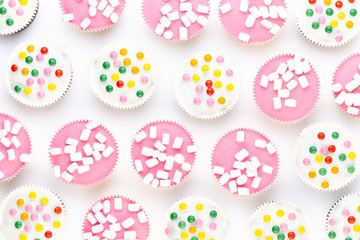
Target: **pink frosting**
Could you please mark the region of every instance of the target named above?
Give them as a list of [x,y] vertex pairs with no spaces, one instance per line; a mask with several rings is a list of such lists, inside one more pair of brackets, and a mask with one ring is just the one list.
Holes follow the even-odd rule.
[[[90,171],[80,174],[76,171],[70,175],[74,176],[71,182],[73,184],[84,185],[88,185],[98,183],[106,178],[111,172],[115,166],[117,161],[118,156],[117,147],[116,143],[113,137],[107,129],[101,125],[96,128],[92,130],[88,141],[84,141],[79,140],[82,130],[84,129],[86,125],[90,121],[80,121],[71,123],[67,125],[60,129],[51,142],[50,149],[55,148],[59,148],[63,150],[66,145],[66,139],[71,138],[79,141],[75,151],[81,152],[83,157],[87,157],[82,147],[88,143],[92,147],[94,143],[98,143],[98,140],[94,138],[97,133],[100,133],[105,136],[107,140],[104,143],[106,147],[112,147],[115,151],[107,158],[103,157],[98,161],[94,160],[94,163],[90,167]],[[62,154],[54,156],[50,156],[50,159],[52,166],[60,165],[61,173],[65,171],[72,164],[69,154],[62,153]],[[80,166],[82,165],[81,161],[77,162]]]
[[[254,91],[255,99],[260,109],[268,116],[272,119],[283,122],[300,120],[308,115],[314,107],[317,102],[320,90],[319,79],[314,69],[304,75],[307,79],[309,83],[308,87],[303,89],[300,84],[294,89],[291,92],[290,98],[297,100],[297,104],[295,108],[289,107],[284,107],[284,99],[282,102],[283,107],[275,111],[272,98],[277,97],[277,91],[273,90],[273,83],[269,83],[267,88],[260,86],[262,75],[268,75],[276,71],[280,64],[281,63],[286,63],[289,59],[294,58],[294,54],[287,54],[285,55],[277,56],[265,64],[259,71],[254,83]],[[299,76],[293,72],[294,74],[293,79],[298,80]],[[283,90],[284,88],[285,81],[283,82]]]
[[[257,169],[258,175],[262,179],[258,188],[256,189],[251,187],[254,177],[249,177],[247,182],[243,185],[239,185],[236,187],[248,188],[250,191],[250,195],[255,194],[264,190],[271,185],[277,176],[279,165],[279,160],[277,152],[270,155],[266,149],[259,148],[254,145],[256,139],[266,141],[266,143],[270,143],[270,141],[267,137],[256,131],[242,128],[234,130],[222,137],[216,146],[213,154],[212,165],[213,169],[214,166],[221,167],[225,169],[225,173],[230,173],[231,170],[236,170],[233,167],[235,161],[236,163],[235,155],[243,149],[245,149],[249,152],[249,156],[242,161],[244,162],[249,161],[251,157],[256,156],[261,164],[261,166]],[[236,142],[237,131],[245,131],[245,142]],[[261,170],[263,165],[271,166],[273,169],[271,174],[265,173]],[[224,187],[230,191],[229,184],[225,184]],[[222,175],[216,174],[216,178],[218,181]],[[243,169],[241,174],[245,175],[245,171]],[[236,178],[229,180],[236,180]]]
[[[245,13],[240,11],[239,8],[241,0],[221,0],[220,6],[229,2],[233,9],[223,15],[220,11],[220,17],[222,22],[226,29],[234,38],[238,39],[239,33],[242,32],[250,35],[249,43],[258,43],[265,42],[275,37],[270,33],[268,29],[261,25],[262,18],[261,17],[256,20],[254,26],[251,28],[246,27],[245,24],[247,18],[250,14],[249,12]],[[266,6],[263,0],[249,0],[249,9],[254,6],[258,7]],[[286,20],[279,18],[274,19],[267,18],[267,20],[275,24],[276,24],[282,28],[285,24]],[[283,6],[286,8],[285,0],[272,0],[271,6]]]
[[[1,181],[8,180],[15,176],[21,169],[25,163],[24,163],[19,160],[19,156],[22,154],[31,154],[31,144],[29,136],[26,130],[22,126],[17,135],[12,134],[9,132],[6,136],[7,139],[11,141],[11,139],[14,135],[20,141],[21,146],[16,149],[12,142],[8,149],[2,144],[0,142],[0,152],[4,155],[4,159],[0,160],[0,171],[4,173],[4,178],[0,180]],[[4,129],[4,121],[9,120],[11,129],[18,120],[12,117],[5,114],[0,113],[0,129]],[[9,161],[8,158],[7,150],[11,150],[9,149],[14,149],[15,155],[15,160]]]
[[[333,80],[333,84],[335,84],[340,83],[342,86],[342,90],[336,93],[334,92],[333,91],[335,98],[343,91],[346,93],[350,93],[346,90],[345,86],[354,79],[354,74],[356,73],[360,74],[359,63],[360,65],[360,53],[358,53],[351,56],[341,63],[336,72]],[[346,112],[347,112],[347,108],[348,106],[344,103],[339,106]],[[356,94],[360,94],[360,87],[357,87],[352,93]],[[360,110],[360,107],[358,105],[357,107],[353,106],[351,106]],[[356,117],[360,117],[360,111],[359,112],[357,116],[356,114]]]
[[[128,212],[128,204],[136,204],[136,202],[120,196],[116,196],[114,197],[108,197],[101,200],[97,202],[103,203],[108,199],[110,203],[110,211],[106,215],[102,209],[101,212],[105,217],[109,214],[117,219],[117,223],[121,223],[131,217],[136,223],[126,230],[124,227],[121,227],[121,230],[117,232],[115,239],[124,239],[124,231],[136,231],[136,239],[140,240],[144,240],[148,239],[149,232],[150,228],[148,221],[141,223],[140,222],[138,217],[138,213],[144,211],[140,206],[140,211],[132,212]],[[92,232],[92,225],[85,216],[85,220],[83,224],[83,233]],[[114,205],[114,198],[122,198],[122,210],[115,210]],[[104,230],[109,229],[110,224],[107,220],[103,225],[104,226]],[[103,239],[102,234],[104,233],[102,232],[92,235],[97,236]],[[92,215],[96,214],[90,209],[88,213],[94,214]],[[93,225],[99,224],[98,222]],[[146,217],[146,212],[145,215]]]
[[[103,16],[101,11],[98,10],[94,18],[89,15],[89,5],[88,0],[60,0],[60,4],[64,15],[69,14],[73,14],[74,20],[70,22],[76,27],[81,29],[80,25],[84,18],[88,18],[91,20],[91,24],[89,26],[85,31],[94,31],[103,30],[109,27],[113,24],[110,18]],[[119,0],[120,5],[114,8],[114,12],[120,16],[124,8],[125,4],[125,0]],[[101,0],[97,0],[98,4]]]
[[[143,12],[145,20],[151,29],[155,31],[156,27],[160,21],[163,16],[160,10],[163,7],[168,4],[172,7],[172,11],[178,11],[180,18],[186,13],[180,11],[180,0],[170,0],[166,2],[162,0],[143,0]],[[172,39],[176,40],[180,40],[179,31],[179,27],[185,27],[181,20],[173,20],[170,27],[164,31],[172,31],[174,35]],[[197,7],[200,5],[209,6],[209,0],[189,0],[185,2],[189,2],[192,3],[192,11],[198,16],[202,15],[207,18],[209,17],[209,13],[205,14],[197,12]],[[188,39],[189,39],[197,35],[203,28],[198,22],[193,23],[187,28],[188,32]]]

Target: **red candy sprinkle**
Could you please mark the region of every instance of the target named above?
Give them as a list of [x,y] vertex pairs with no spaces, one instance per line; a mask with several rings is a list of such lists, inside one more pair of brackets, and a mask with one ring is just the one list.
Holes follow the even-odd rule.
[[46,239],[47,238],[51,238],[53,234],[52,233],[51,231],[46,231],[45,234]]
[[294,232],[289,232],[288,235],[289,240],[290,239],[294,239],[296,235],[295,234]]
[[61,77],[63,75],[63,71],[59,69],[55,71],[55,74],[57,77]]
[[11,69],[14,73],[15,72],[18,70],[18,66],[15,64],[14,63],[11,67]]
[[348,218],[348,222],[351,224],[355,223],[356,220],[355,217],[351,216],[349,217]]
[[328,156],[325,158],[325,163],[327,164],[331,164],[332,162],[332,157]]
[[354,3],[356,1],[354,0],[349,0],[350,3]]
[[334,145],[330,145],[328,148],[328,150],[330,153],[334,153],[336,151],[336,147]]
[[207,94],[210,96],[214,94],[214,89],[212,88],[208,88],[207,90]]
[[310,5],[311,4],[315,4],[316,2],[316,0],[309,0]]
[[122,88],[124,86],[124,82],[120,80],[116,82],[116,84],[118,88]]
[[321,133],[318,133],[318,137],[321,141],[322,140],[325,138],[325,134],[323,132],[319,132]]
[[43,54],[47,54],[48,53],[48,49],[46,47],[42,47],[44,48],[41,48],[41,53]]
[[211,80],[207,80],[205,84],[207,86],[205,87],[211,88],[213,84]]
[[337,1],[335,4],[336,7],[338,8],[342,8],[343,7],[343,3],[341,1]]
[[54,210],[54,211],[56,214],[60,214],[62,211],[63,210],[59,207],[56,207]]

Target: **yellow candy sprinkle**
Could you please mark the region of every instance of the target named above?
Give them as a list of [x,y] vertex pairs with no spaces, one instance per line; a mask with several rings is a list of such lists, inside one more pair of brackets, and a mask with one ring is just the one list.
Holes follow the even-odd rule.
[[334,174],[337,174],[339,171],[338,167],[335,166],[331,168],[331,172]]
[[40,232],[43,231],[44,228],[42,224],[38,224],[37,226],[36,224],[36,231]]
[[354,225],[354,227],[353,228],[355,232],[360,232],[360,225]]
[[330,26],[333,27],[337,27],[338,25],[338,21],[337,20],[333,20],[330,22]]
[[24,52],[20,52],[20,53],[19,55],[20,59],[25,59],[27,56],[28,55]]
[[22,74],[25,76],[29,74],[29,69],[25,68],[22,69]]
[[264,239],[267,240],[273,240],[273,237],[272,236],[268,236]]
[[263,221],[267,223],[271,221],[271,217],[268,215],[264,215],[263,220]]
[[204,65],[203,67],[202,65],[202,71],[204,72],[208,72],[209,70],[209,66],[208,65]]
[[124,48],[120,50],[120,54],[123,56],[127,55],[128,52],[127,49]]
[[310,171],[308,174],[309,178],[315,178],[316,177],[316,173],[314,171]]
[[22,233],[19,237],[19,240],[27,240],[27,235],[23,234]]
[[[29,45],[27,48],[28,53],[29,52],[33,52],[35,49],[36,48],[32,45]],[[21,4],[21,1],[20,2]]]
[[341,12],[338,14],[338,18],[341,20],[345,19],[346,15],[345,17],[345,13]]
[[346,23],[346,27],[350,29],[353,28],[354,25],[352,21],[349,21]]
[[20,2],[19,0],[20,4],[24,6],[28,4],[28,0],[20,0]]
[[216,81],[214,85],[216,88],[221,88],[222,86],[222,82],[220,81]]
[[194,67],[197,66],[198,62],[196,59],[192,59],[190,62],[190,65]]
[[195,226],[191,226],[189,229],[189,232],[192,234],[194,234],[196,231],[197,230]]
[[54,228],[59,228],[61,225],[62,224],[58,221],[55,221],[53,224]]
[[45,197],[41,199],[41,203],[44,205],[47,205],[49,202],[49,200]]
[[263,233],[263,231],[259,229],[255,230],[255,236],[257,237],[261,237]]
[[214,238],[210,238],[209,240],[216,240]]
[[182,232],[181,235],[182,240],[183,239],[187,239],[188,237],[188,233],[186,232]]
[[56,88],[56,84],[52,83],[51,82],[48,86],[48,88],[50,91],[54,91]]
[[298,231],[301,235],[302,234],[305,232],[305,227],[304,226],[300,226],[298,229]]
[[360,214],[360,204],[357,209]]
[[276,213],[277,216],[279,217],[283,217],[284,215],[284,211],[281,209],[279,209]]
[[145,71],[150,71],[151,67],[151,65],[147,63],[146,65],[145,63],[143,67]]
[[232,85],[231,83],[226,86],[227,91],[232,91],[234,88],[233,83]]
[[144,58],[144,53],[140,52],[138,54],[137,52],[137,57],[140,61],[141,60]]
[[205,239],[206,235],[204,232],[200,232],[198,235],[198,238],[201,239]]
[[214,73],[215,78],[216,77],[220,77],[221,75],[221,71],[219,70],[215,70]]
[[198,211],[202,211],[204,208],[205,207],[201,204],[197,204],[196,207],[197,212]]
[[130,80],[130,82],[129,80],[127,84],[129,88],[131,88],[135,87],[135,82],[132,80]]
[[218,103],[222,105],[225,104],[226,101],[224,97],[221,97],[218,99]]
[[356,158],[356,154],[354,152],[350,152],[348,155],[349,159],[354,160]]
[[30,95],[32,93],[32,89],[30,87],[26,87],[24,90],[24,92],[26,95]]
[[31,199],[35,199],[37,196],[38,195],[34,192],[30,192],[29,195],[30,200]]
[[321,186],[323,187],[321,188],[327,189],[329,187],[329,183],[327,181],[323,181],[325,182],[322,182]]
[[113,73],[111,77],[113,81],[115,81],[119,80],[119,74],[115,73],[114,74]]
[[17,205],[20,207],[24,205],[24,200],[22,199],[18,199],[17,201]]
[[194,74],[196,75],[193,75],[193,81],[195,82],[199,82],[200,80],[200,76],[198,74]]
[[208,54],[204,56],[204,60],[207,62],[213,61],[212,60],[212,56],[209,54]]
[[129,58],[125,58],[123,61],[123,63],[126,67],[127,66],[131,65],[131,60]]
[[324,0],[324,4],[326,5],[330,5],[331,4],[331,0]]
[[318,155],[315,157],[315,161],[319,163],[321,163],[323,160],[323,156],[322,155]]
[[23,221],[27,221],[29,217],[30,216],[26,213],[23,213],[21,214],[21,218]]
[[132,71],[133,74],[138,74],[139,72],[139,68],[135,66],[136,67],[133,67],[131,71]]
[[179,205],[179,209],[183,211],[184,210],[186,210],[187,206],[185,203],[182,203]]

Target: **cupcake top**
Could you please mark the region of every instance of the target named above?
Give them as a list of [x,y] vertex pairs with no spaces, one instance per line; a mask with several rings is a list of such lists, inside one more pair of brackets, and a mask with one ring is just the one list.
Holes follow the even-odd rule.
[[320,190],[337,190],[349,184],[356,176],[359,171],[359,162],[357,158],[359,147],[358,143],[352,134],[345,128],[339,124],[327,122],[322,122],[311,125],[304,129],[299,136],[295,144],[293,152],[293,157],[296,169],[300,177],[305,183],[314,188]]
[[256,103],[262,112],[268,117],[276,122],[285,123],[293,123],[299,121],[308,116],[315,106],[318,100],[320,91],[319,80],[316,72],[310,63],[299,54],[285,54],[283,55],[279,55],[266,62],[260,69],[255,80],[253,89]]
[[20,31],[24,29],[32,23],[37,14],[39,4],[38,0],[0,0],[0,35],[6,35],[15,33]]
[[92,32],[101,31],[107,29],[119,21],[119,17],[122,13],[125,5],[125,0],[64,0],[60,0],[60,6],[63,14],[62,18],[64,22],[69,22],[75,27],[82,30]]
[[220,18],[222,23],[231,36],[242,42],[252,44],[261,44],[266,43],[273,39],[280,31],[284,26],[288,17],[285,0],[221,0],[220,7]]
[[354,240],[360,238],[360,222],[359,224],[360,216],[360,193],[356,193],[345,196],[337,201],[331,208],[327,216],[326,228],[327,230],[328,239],[337,239]]
[[0,213],[0,229],[4,237],[8,240],[24,240],[28,239],[45,240],[61,240],[66,224],[66,213],[64,205],[58,196],[50,190],[42,186],[36,185],[27,185],[17,188],[8,194],[1,206]]
[[150,98],[155,87],[157,76],[155,64],[151,56],[141,47],[127,43],[117,42],[108,45],[101,49],[92,63],[90,70],[90,80],[91,86],[96,96],[104,103],[114,108],[123,109],[135,108],[143,104]]
[[184,41],[188,40],[194,37],[207,25],[209,16],[210,9],[209,0],[189,0],[185,1],[171,0],[143,0],[143,14],[145,21],[150,28],[150,29],[154,31],[156,35],[160,36],[167,40]]
[[134,201],[124,197],[118,196],[111,196],[98,201],[93,205],[86,215],[83,225],[83,230],[82,239],[86,240],[105,239],[118,239],[131,240],[135,239],[140,240],[146,240],[148,239],[150,227],[147,215],[140,205]]
[[66,182],[80,186],[87,186],[97,184],[106,179],[111,173],[115,167],[118,157],[118,150],[116,142],[112,135],[104,126],[88,120],[81,120],[66,124],[54,136],[50,145],[50,161],[54,171],[54,177],[59,177]]
[[348,114],[356,117],[360,117],[360,56],[359,52],[346,58],[338,67],[334,75],[333,84],[332,88],[336,103]]
[[148,124],[141,128],[136,134],[133,141],[131,149],[131,155],[135,169],[146,185],[150,185],[154,188],[168,188],[173,187],[183,181],[185,177],[189,174],[194,164],[196,156],[196,153],[198,149],[188,131],[182,126],[174,122],[166,121],[156,121]]
[[214,240],[219,239],[225,240],[229,239],[230,231],[230,224],[222,209],[215,203],[205,198],[197,197],[188,197],[177,202],[171,206],[166,217],[164,229],[164,239],[168,240],[187,239],[195,240],[204,239]]
[[26,130],[18,120],[8,115],[0,113],[0,182],[10,180],[18,174],[24,165],[32,160],[31,155],[31,143],[30,138]]
[[237,102],[240,92],[240,75],[235,65],[227,58],[221,55],[211,52],[202,52],[193,55],[184,62],[179,68],[174,81],[174,90],[177,101],[181,108],[191,116],[196,118],[209,119],[220,117],[229,111]]
[[257,131],[245,128],[241,128],[229,132],[220,139],[216,145],[213,153],[212,164],[212,169],[215,176],[219,183],[226,189],[235,195],[243,196],[247,196],[260,193],[269,188],[277,176],[279,165],[279,160],[277,150],[271,141],[265,136]]
[[297,7],[296,16],[298,27],[304,36],[310,41],[318,45],[326,47],[335,47],[340,46],[350,41],[356,36],[360,29],[360,16],[358,12],[360,9],[360,0],[300,0]]
[[43,107],[54,103],[63,97],[70,86],[72,78],[72,68],[70,60],[64,51],[56,45],[47,41],[30,41],[19,45],[11,54],[8,59],[5,70],[5,81],[9,92],[18,102],[31,107]]
[[279,201],[272,201],[264,204],[257,208],[249,218],[246,229],[246,240],[256,239],[261,240],[276,239],[280,240],[291,239],[305,240],[314,239],[312,225],[310,220],[305,212],[297,206],[289,202]]

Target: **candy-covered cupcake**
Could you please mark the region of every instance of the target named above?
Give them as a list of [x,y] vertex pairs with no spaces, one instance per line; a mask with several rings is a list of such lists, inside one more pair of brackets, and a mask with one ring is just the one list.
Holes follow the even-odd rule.
[[91,208],[86,215],[83,224],[83,228],[82,239],[87,240],[112,239],[118,239],[131,240],[135,239],[140,240],[146,240],[148,239],[150,227],[148,218],[146,213],[140,205],[134,201],[125,197],[119,196],[110,196],[102,199],[96,202]]
[[206,239],[213,240],[219,239],[224,240],[228,240],[230,236],[230,224],[222,209],[214,202],[208,199],[200,197],[188,197],[173,204],[170,208],[166,216],[164,230],[164,239],[169,240],[185,239],[198,240]]
[[155,63],[151,56],[141,47],[127,43],[117,42],[108,45],[101,49],[92,63],[90,70],[90,81],[94,94],[104,103],[112,107],[120,109],[128,109],[137,107],[145,103],[151,96],[154,89],[157,78]]
[[16,33],[25,29],[32,23],[36,16],[38,11],[39,4],[39,0],[0,0],[0,35],[7,35]]
[[202,52],[193,55],[184,62],[179,68],[174,80],[174,90],[177,101],[181,108],[192,117],[203,119],[210,119],[219,117],[231,110],[238,100],[240,92],[240,74],[235,65],[228,58],[218,54],[210,52]]
[[270,187],[276,178],[279,170],[279,159],[277,151],[273,143],[265,136],[259,132],[251,129],[241,128],[229,132],[222,137],[215,146],[212,159],[212,169],[215,176],[219,183],[226,189],[235,195],[244,196],[248,196],[260,193],[264,191]]
[[339,124],[327,122],[321,122],[309,126],[301,132],[295,144],[293,152],[293,157],[296,169],[301,179],[312,188],[320,190],[336,190],[344,187],[352,181],[353,181],[359,171],[359,162],[357,158],[359,154],[359,144],[349,130]]
[[158,121],[147,124],[138,131],[135,136],[132,144],[131,151],[132,160],[136,171],[146,185],[150,185],[154,188],[168,188],[173,187],[182,182],[191,171],[194,164],[198,148],[195,144],[189,132],[182,126],[174,122],[168,121]]
[[266,116],[275,121],[281,123],[292,123],[300,121],[309,115],[314,108],[318,100],[320,91],[320,86],[319,79],[316,72],[308,60],[298,54],[286,54],[282,55],[279,55],[266,62],[260,69],[255,79],[253,90],[256,103],[260,109]]
[[156,35],[163,37],[164,39],[178,41],[186,41],[196,36],[207,25],[210,11],[209,0],[188,0],[184,1],[172,0],[143,0],[143,14],[145,21],[152,31],[154,31]]
[[333,84],[332,89],[336,102],[340,107],[344,111],[351,116],[360,117],[360,54],[358,53],[347,57],[338,67],[335,73],[333,80]]
[[9,92],[12,97],[19,102],[27,106],[34,107],[43,107],[54,103],[62,98],[70,86],[72,79],[72,66],[70,60],[64,51],[60,47],[53,43],[46,41],[29,41],[19,45],[12,53],[8,59],[5,69],[5,82]]
[[116,165],[118,157],[118,150],[116,142],[111,133],[104,126],[93,121],[83,120],[67,123],[56,133],[51,142],[49,151],[50,155],[50,160],[54,173],[54,177],[60,178],[66,182],[79,186],[88,186],[97,184],[109,177]]
[[18,120],[8,115],[0,113],[0,182],[10,180],[16,176],[20,172],[24,165],[31,161],[31,141],[27,131]]
[[7,195],[0,208],[0,230],[6,240],[53,240],[58,240],[63,239],[62,236],[65,229],[66,221],[66,214],[65,207],[60,198],[52,191],[42,186],[36,185],[25,185],[14,190]]
[[277,36],[284,26],[288,17],[287,9],[285,0],[221,0],[219,9],[220,17],[222,23],[230,35],[241,42],[252,44],[263,44],[269,42]]
[[296,13],[296,18],[298,27],[302,34],[311,42],[324,47],[335,47],[343,45],[352,40],[358,33],[360,29],[360,16],[358,12],[360,9],[360,0],[299,0],[298,3]]
[[314,239],[312,224],[309,218],[305,212],[293,203],[282,201],[272,201],[264,204],[257,208],[249,218],[246,228],[245,240],[254,240],[252,239],[265,240],[274,239],[283,240],[287,239],[304,240]]
[[75,28],[90,32],[95,32],[104,30],[109,28],[115,23],[119,22],[119,17],[122,13],[125,6],[125,0],[64,0],[60,0],[60,6],[63,14],[62,18],[64,22],[68,22],[72,24]]

